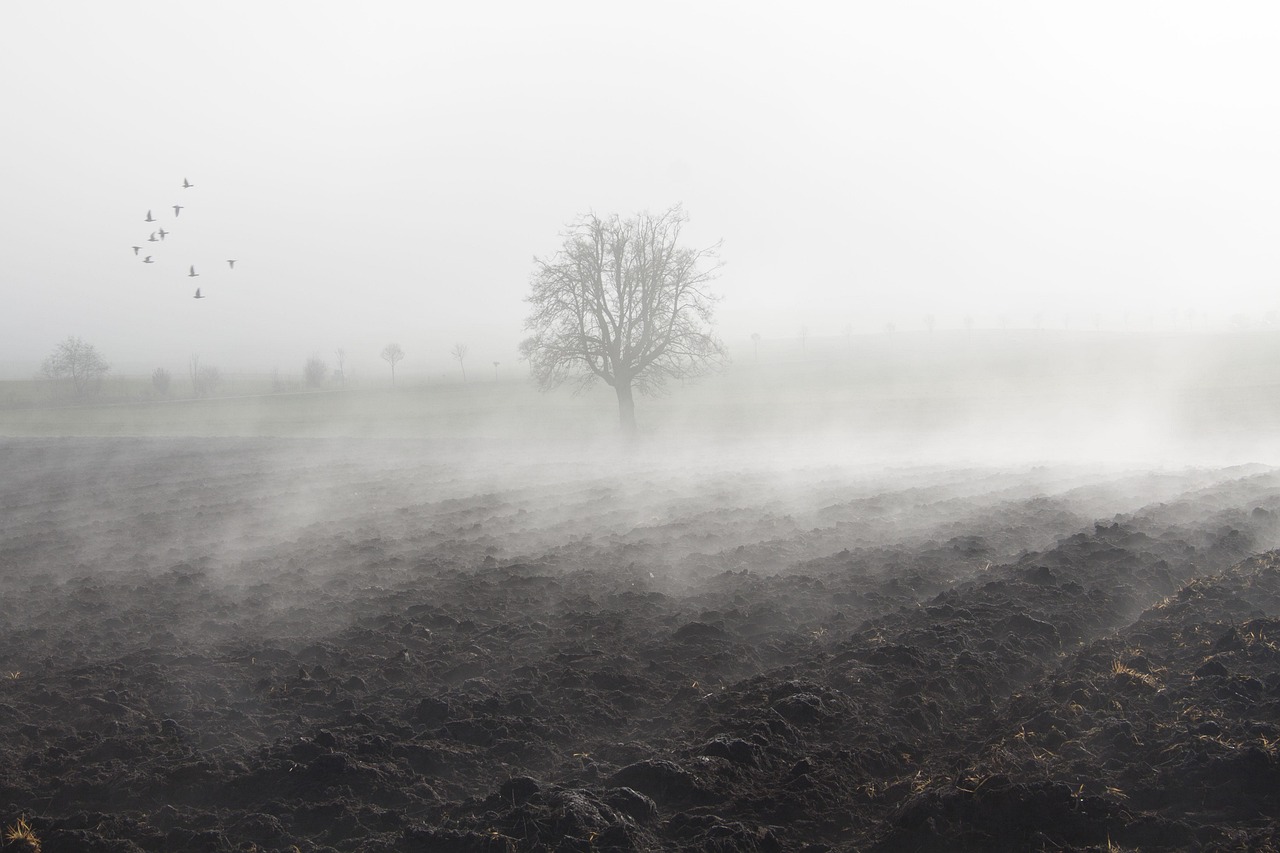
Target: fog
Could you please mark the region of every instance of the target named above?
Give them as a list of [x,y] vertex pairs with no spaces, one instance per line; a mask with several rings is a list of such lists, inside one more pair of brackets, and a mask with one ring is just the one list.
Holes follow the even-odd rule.
[[[68,2],[6,7],[0,31],[0,74],[6,82],[0,198],[0,738],[11,814],[1,816],[7,840],[50,849],[551,849],[920,849],[1178,845],[1265,847],[1274,840],[1272,786],[1280,759],[1272,716],[1280,609],[1280,94],[1274,4],[942,2],[781,5],[719,2],[418,4]],[[616,304],[644,306],[613,330],[673,372],[630,411],[607,385],[545,387],[559,331],[609,327],[598,316],[547,331],[529,297],[564,269],[591,268],[591,248],[555,268],[570,223],[682,210],[678,247],[627,231],[646,282],[651,257],[718,259],[714,281],[666,270],[669,299],[618,291]],[[87,382],[46,376],[56,346],[75,335],[110,367]],[[687,335],[673,348],[649,337],[662,328]]]
[[[233,3],[158,12],[148,4],[25,6],[8,15],[0,72],[20,80],[8,113],[0,332],[0,451],[7,455],[5,548],[55,578],[90,569],[165,571],[194,564],[243,581],[260,565],[303,564],[324,578],[351,559],[409,566],[440,552],[462,569],[492,560],[600,558],[676,584],[746,548],[733,566],[775,570],[846,547],[922,547],[1044,498],[1056,508],[999,551],[1009,559],[1087,524],[1218,483],[1269,477],[1280,421],[1275,244],[1280,61],[1267,38],[1278,13],[1267,5],[1079,4],[1060,11],[1013,4],[910,3],[782,14],[761,5],[646,5],[644,14],[565,3],[450,10]],[[720,368],[637,403],[638,439],[623,439],[611,390],[537,392],[519,355],[533,256],[550,256],[575,215],[663,211],[679,203],[689,212],[688,246],[722,245],[714,328],[728,354]],[[53,346],[70,334],[92,343],[113,368],[94,396],[72,399],[36,375]],[[220,393],[198,400],[183,378],[193,355],[224,372]],[[334,368],[341,349],[345,370],[302,392],[302,361],[315,355]],[[393,382],[378,353],[393,340],[408,353]],[[175,375],[172,394],[153,394],[148,377],[158,367]],[[466,382],[449,349],[469,345]]]
[[[7,14],[0,73],[21,82],[6,101],[0,347],[0,376],[30,378],[56,342],[73,333],[94,343],[119,374],[182,369],[192,352],[231,372],[297,372],[306,356],[344,349],[357,376],[382,375],[377,353],[391,340],[406,348],[405,371],[437,376],[454,368],[448,349],[466,341],[476,362],[516,372],[531,256],[553,253],[564,224],[585,212],[629,214],[683,203],[691,216],[686,238],[695,247],[724,241],[717,331],[743,358],[754,332],[771,341],[900,330],[981,328],[1228,329],[1233,323],[1261,326],[1276,309],[1277,93],[1276,10],[1267,4],[1074,4],[1068,9],[929,2],[782,12],[760,4],[648,4],[643,13],[572,3],[407,10],[396,4],[222,4],[157,12],[151,3],[24,5]],[[148,209],[170,233],[147,266],[129,248],[149,243]]]

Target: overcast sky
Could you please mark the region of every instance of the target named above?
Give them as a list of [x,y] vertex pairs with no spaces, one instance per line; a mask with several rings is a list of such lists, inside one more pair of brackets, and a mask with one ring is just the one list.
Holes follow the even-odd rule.
[[[924,313],[1027,325],[1038,311],[1048,316],[1196,311],[1263,314],[1280,306],[1280,7],[1273,3],[879,2],[829,4],[661,3],[7,2],[0,14],[0,178],[0,370],[27,377],[60,339],[75,333],[94,344],[119,372],[182,371],[190,353],[228,370],[299,372],[305,357],[345,348],[353,371],[385,370],[376,353],[391,340],[406,350],[402,371],[448,370],[451,345],[466,341],[476,363],[516,363],[532,256],[554,254],[564,225],[582,212],[627,214],[685,204],[690,246],[724,241],[718,329],[725,340],[812,335],[919,326]],[[146,241],[157,225],[171,232],[161,244]]]

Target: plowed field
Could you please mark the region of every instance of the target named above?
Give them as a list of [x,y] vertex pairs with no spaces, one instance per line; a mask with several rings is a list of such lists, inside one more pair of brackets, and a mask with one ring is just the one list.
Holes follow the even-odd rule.
[[406,440],[14,438],[0,440],[0,816],[13,836],[22,818],[46,851],[853,851],[857,850],[1272,849],[1280,842],[1280,558],[1280,475],[1270,469],[858,468],[689,457],[672,464],[641,455],[605,466],[583,457],[553,461]]

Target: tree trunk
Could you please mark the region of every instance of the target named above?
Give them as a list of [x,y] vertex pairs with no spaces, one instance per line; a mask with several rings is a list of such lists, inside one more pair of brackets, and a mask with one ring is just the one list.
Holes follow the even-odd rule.
[[620,423],[621,429],[626,436],[633,438],[636,434],[636,425],[634,411],[634,404],[631,386],[629,382],[623,382],[619,381],[615,388],[618,400]]

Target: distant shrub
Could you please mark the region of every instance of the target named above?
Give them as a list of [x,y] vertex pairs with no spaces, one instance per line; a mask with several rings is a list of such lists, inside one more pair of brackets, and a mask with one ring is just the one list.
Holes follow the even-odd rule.
[[193,392],[196,397],[203,397],[212,395],[221,383],[221,377],[219,369],[212,365],[202,365],[197,368],[192,377]]
[[152,385],[155,392],[162,396],[167,396],[170,390],[172,378],[170,373],[162,367],[158,367],[152,374]]
[[308,358],[304,366],[304,379],[306,387],[311,388],[317,388],[321,387],[329,371],[327,364],[317,356],[313,356]]

